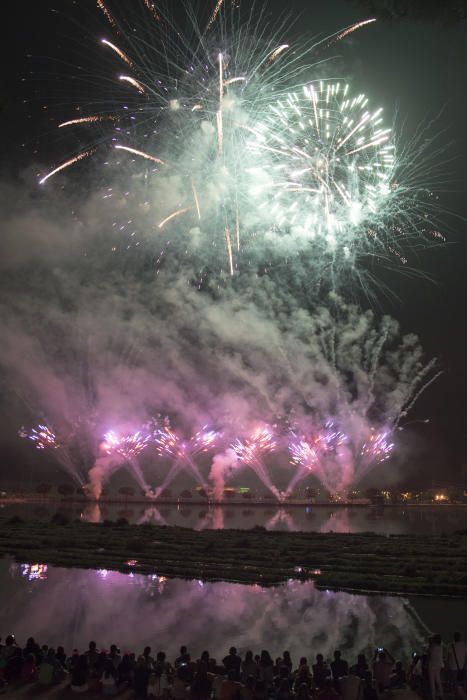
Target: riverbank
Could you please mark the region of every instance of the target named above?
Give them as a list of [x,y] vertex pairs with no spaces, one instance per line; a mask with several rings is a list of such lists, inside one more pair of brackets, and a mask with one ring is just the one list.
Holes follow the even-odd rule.
[[62,497],[35,494],[0,497],[0,506],[34,504],[52,506],[104,506],[109,505],[140,506],[190,506],[211,508],[212,507],[235,507],[239,508],[262,507],[273,507],[288,508],[293,507],[326,508],[391,509],[389,510],[426,509],[435,508],[440,510],[454,508],[467,508],[467,503],[459,502],[393,502],[374,503],[367,499],[331,501],[311,501],[307,499],[291,499],[279,500],[275,498],[225,498],[221,500],[191,497],[163,498],[151,499],[139,496],[104,497],[98,500],[92,500],[84,496]]
[[252,530],[198,530],[151,525],[129,525],[126,521],[95,524],[67,520],[59,515],[54,522],[34,521],[23,522],[20,518],[0,518],[0,556],[11,555],[22,563],[42,562],[56,566],[114,570],[180,578],[235,582],[270,586],[292,579],[315,579],[318,588],[376,593],[467,597],[467,534],[382,536],[370,533],[351,534],[268,531],[259,527]]

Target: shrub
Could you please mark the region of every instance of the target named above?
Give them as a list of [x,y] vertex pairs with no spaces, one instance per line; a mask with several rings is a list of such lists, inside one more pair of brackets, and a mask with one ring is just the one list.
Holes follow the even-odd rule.
[[140,553],[145,551],[147,547],[146,543],[142,539],[138,538],[133,538],[135,539],[128,540],[126,546],[127,551],[131,552]]
[[56,512],[52,517],[51,519],[51,523],[57,525],[64,526],[69,524],[69,519],[67,516],[60,512]]
[[125,527],[129,525],[129,521],[127,519],[123,517],[119,517],[116,521],[116,525],[120,527]]
[[8,525],[13,525],[22,524],[25,522],[24,521],[21,517],[17,515],[14,515],[8,519],[7,522]]

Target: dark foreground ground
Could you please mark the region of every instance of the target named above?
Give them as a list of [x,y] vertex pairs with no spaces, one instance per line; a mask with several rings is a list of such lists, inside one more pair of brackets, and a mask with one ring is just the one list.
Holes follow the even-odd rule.
[[[38,687],[37,684],[22,686],[16,686],[7,690],[3,697],[7,698],[12,697],[24,700],[29,700],[33,698],[41,698],[44,700],[76,700],[80,695],[70,690],[69,685],[69,680],[58,685],[43,689]],[[384,695],[385,700],[420,700],[420,696],[408,688],[406,689],[387,691]],[[129,689],[125,689],[114,696],[120,700],[134,700],[135,694],[133,690]],[[82,694],[84,698],[95,697],[102,697],[102,693],[86,692]]]
[[78,521],[70,522],[58,515],[52,522],[22,521],[18,518],[0,519],[0,556],[11,555],[22,563],[40,562],[56,566],[116,570],[211,581],[221,580],[246,584],[275,585],[292,578],[315,578],[318,588],[413,595],[422,594],[467,597],[467,531],[446,535],[400,535],[387,537],[370,533],[350,534],[265,531],[262,527],[251,530],[206,530],[201,532],[183,528],[151,525],[130,525],[125,522],[93,524]]

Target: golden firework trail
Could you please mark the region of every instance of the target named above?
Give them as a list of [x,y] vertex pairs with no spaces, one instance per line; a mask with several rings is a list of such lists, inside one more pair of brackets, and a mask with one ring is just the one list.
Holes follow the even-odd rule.
[[144,0],[144,3],[147,8],[156,20],[160,22],[161,18],[157,11],[157,10],[154,4],[151,0]]
[[288,48],[289,48],[289,44],[283,44],[275,49],[270,55],[267,62],[271,63],[284,51]]
[[138,90],[141,94],[145,94],[145,90],[142,84],[131,76],[121,75],[120,74],[119,79],[122,81],[128,82],[130,84]]
[[224,81],[223,86],[224,84],[224,87],[229,85],[233,83],[246,81],[246,77],[234,77]]
[[63,122],[58,125],[58,128],[61,128],[69,126],[90,123],[95,123],[107,120],[116,120],[119,118],[115,116],[106,116],[94,115],[96,116],[91,116],[74,119]]
[[219,0],[216,4],[215,8],[207,25],[206,30],[209,30],[212,25],[215,21],[223,4],[224,0]]
[[167,223],[173,219],[191,210],[193,208],[191,207],[187,207],[178,210],[174,212],[167,217],[158,224],[158,228],[161,228]]
[[96,149],[92,148],[81,153],[66,161],[58,166],[45,176],[38,181],[40,185],[44,184],[50,177],[79,161],[90,156],[94,153]]
[[128,65],[132,68],[134,67],[132,62],[130,58],[118,47],[111,42],[106,39],[101,39],[101,43],[105,44],[106,45],[110,48]]
[[97,7],[102,11],[111,26],[115,28],[116,24],[115,20],[103,1],[104,0],[96,0]]
[[142,151],[123,145],[118,144],[113,147],[119,150],[123,150],[133,154],[154,162],[158,164],[165,165],[164,161],[152,155]]
[[341,32],[336,36],[329,42],[328,46],[330,46],[334,43],[336,43],[355,31],[366,25],[376,22],[376,18],[371,18],[364,20],[360,21],[352,25]]

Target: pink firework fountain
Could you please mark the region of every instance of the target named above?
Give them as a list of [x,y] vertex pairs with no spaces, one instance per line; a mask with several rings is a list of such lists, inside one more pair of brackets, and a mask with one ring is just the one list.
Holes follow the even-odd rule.
[[100,444],[100,452],[97,456],[93,465],[88,474],[88,482],[84,488],[88,495],[95,500],[99,500],[104,485],[111,475],[124,466],[128,469],[146,495],[151,496],[151,490],[144,478],[138,459],[139,455],[145,450],[149,443],[151,437],[138,431],[121,435],[114,430],[110,430],[104,434],[103,440]]
[[259,427],[252,433],[250,437],[242,441],[238,438],[231,444],[231,448],[234,452],[240,462],[245,466],[250,466],[264,484],[271,492],[275,496],[280,499],[280,494],[278,490],[272,483],[263,461],[263,456],[277,450],[277,443],[271,430],[267,427]]
[[219,433],[205,426],[193,435],[190,439],[186,440],[172,430],[167,424],[162,428],[156,428],[151,439],[160,457],[172,459],[172,463],[169,471],[162,484],[156,491],[156,496],[160,494],[173,480],[182,469],[190,471],[202,488],[207,490],[208,486],[194,458],[198,455],[205,453],[214,448],[220,438]]
[[59,463],[73,478],[81,487],[84,482],[80,474],[71,457],[66,440],[62,438],[58,438],[56,431],[46,424],[42,423],[27,431],[23,426],[18,433],[19,437],[31,440],[34,444],[34,447],[39,450],[51,452]]
[[298,482],[305,478],[308,474],[313,474],[330,493],[339,493],[356,483],[374,466],[388,460],[394,450],[394,444],[391,440],[391,431],[387,429],[378,430],[373,427],[363,430],[363,437],[360,430],[355,437],[341,430],[334,421],[328,420],[323,430],[306,435],[298,435],[292,431],[288,444],[292,464],[296,466],[297,470],[289,483],[286,494],[289,495]]
[[338,459],[341,453],[342,447],[348,443],[348,436],[337,427],[334,421],[328,420],[325,424],[324,428],[308,435],[298,435],[292,431],[288,444],[288,448],[291,456],[291,464],[297,466],[297,470],[290,481],[286,491],[287,496],[291,494],[295,486],[310,473],[314,474],[328,489],[328,475],[325,464],[331,459]]

